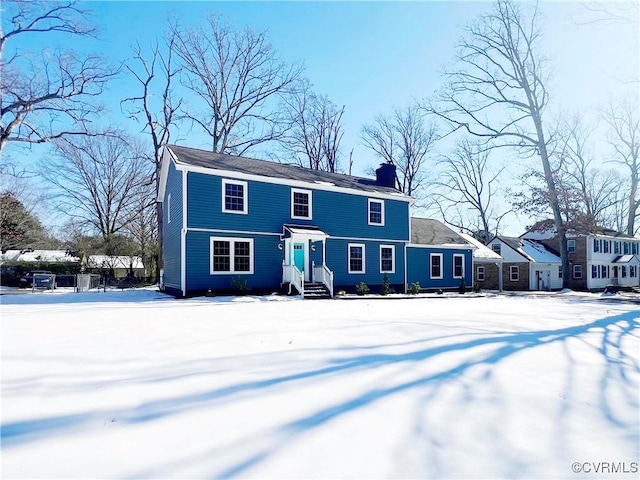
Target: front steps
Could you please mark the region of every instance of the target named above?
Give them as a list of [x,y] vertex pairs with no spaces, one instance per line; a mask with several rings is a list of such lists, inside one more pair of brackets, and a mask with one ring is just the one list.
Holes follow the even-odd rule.
[[322,299],[331,298],[330,293],[326,286],[322,283],[306,282],[304,284],[304,299]]

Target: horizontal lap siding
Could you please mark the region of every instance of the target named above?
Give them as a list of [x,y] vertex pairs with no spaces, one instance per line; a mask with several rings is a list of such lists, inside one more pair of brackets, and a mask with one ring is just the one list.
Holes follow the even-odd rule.
[[252,181],[248,181],[248,214],[222,213],[222,178],[230,178],[191,172],[188,175],[188,227],[208,229],[272,233],[282,232],[283,224],[312,225],[317,226],[331,236],[400,240],[408,240],[409,230],[409,204],[405,201],[384,199],[385,209],[385,226],[368,226],[368,198],[376,198],[372,192],[371,197],[319,190],[308,187],[303,188],[312,191],[312,220],[291,219],[291,186]]
[[[370,286],[377,286],[382,285],[384,274],[380,272],[380,245],[395,245],[395,273],[388,273],[391,285],[404,285],[404,244],[399,242],[377,241],[355,241],[336,239],[327,239],[327,265],[334,273],[334,284],[336,288],[353,288],[356,284],[363,282]],[[348,269],[348,243],[365,244],[365,274],[357,273],[349,274]]]
[[[245,280],[250,288],[261,289],[278,289],[282,278],[282,251],[278,249],[279,240],[278,236],[214,234],[189,231],[186,239],[187,257],[187,292],[194,292],[208,290],[219,291],[232,289],[231,281],[235,276]],[[245,238],[252,238],[254,243],[254,274],[233,273],[212,275],[210,272],[211,242],[211,236],[218,237]]]
[[[163,262],[164,282],[166,286],[172,287],[177,289],[181,289],[181,233],[183,222],[182,216],[183,210],[182,199],[183,195],[182,188],[182,172],[176,170],[174,164],[170,162],[163,205]],[[171,202],[168,201],[169,194],[171,194]],[[167,222],[170,214],[171,222]]]
[[[441,288],[445,289],[458,288],[460,284],[460,278],[453,278],[453,254],[465,254],[464,264],[465,266],[464,270],[465,284],[470,287],[472,284],[472,278],[473,274],[471,250],[461,249],[415,248],[407,247],[407,278],[409,285],[418,281],[422,289],[436,289]],[[434,254],[441,253],[443,256],[443,279],[434,279],[430,278],[430,254]]]

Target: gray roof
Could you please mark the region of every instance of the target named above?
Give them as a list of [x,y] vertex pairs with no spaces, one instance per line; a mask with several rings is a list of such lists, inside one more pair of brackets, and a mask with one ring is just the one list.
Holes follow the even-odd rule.
[[175,155],[180,163],[200,167],[224,170],[274,178],[293,180],[313,184],[325,184],[362,191],[402,195],[397,189],[378,185],[375,179],[364,178],[335,173],[314,170],[296,165],[279,163],[238,156],[216,153],[198,149],[174,145],[167,146]]
[[461,236],[442,223],[433,219],[419,218],[411,217],[411,243],[422,245],[459,245],[462,247],[472,247]]

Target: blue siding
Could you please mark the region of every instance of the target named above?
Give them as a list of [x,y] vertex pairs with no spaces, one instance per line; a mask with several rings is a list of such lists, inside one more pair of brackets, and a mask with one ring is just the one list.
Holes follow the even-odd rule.
[[[181,289],[181,232],[183,224],[183,209],[182,200],[183,196],[182,187],[182,172],[177,170],[172,161],[169,166],[169,169],[163,203],[163,261],[164,281],[166,286],[176,289]],[[167,221],[170,214],[171,222]],[[171,194],[171,201],[167,200]]]
[[[221,291],[232,289],[231,281],[235,276],[247,281],[249,287],[255,289],[269,289],[278,290],[282,279],[282,262],[283,252],[277,248],[280,241],[278,236],[247,235],[210,233],[189,231],[186,237],[187,259],[186,265],[187,281],[186,288],[188,292],[195,292],[208,290]],[[236,273],[211,275],[210,271],[211,245],[211,237],[253,238],[254,244],[254,274],[240,274]]]
[[[399,242],[371,241],[354,241],[329,238],[327,242],[327,265],[334,273],[334,284],[336,289],[344,288],[350,290],[354,288],[357,283],[364,282],[375,291],[382,283],[384,273],[380,273],[380,245],[395,245],[395,273],[388,273],[391,285],[404,285],[404,244]],[[348,243],[357,243],[365,245],[365,273],[348,273]]]
[[[283,224],[316,225],[331,236],[397,240],[409,240],[409,203],[405,201],[385,199],[385,226],[368,226],[368,197],[306,188],[312,191],[312,220],[291,219],[291,186],[254,181],[248,181],[248,214],[222,213],[222,177],[192,172],[188,172],[188,228],[195,228],[270,233],[282,232]],[[376,198],[373,192],[370,198]]]
[[[437,247],[429,248],[419,248],[408,246],[407,249],[407,280],[409,285],[415,282],[419,282],[422,289],[443,289],[458,288],[460,284],[460,278],[453,278],[453,254],[465,254],[464,264],[465,283],[469,288],[472,284],[473,273],[472,268],[472,254],[471,250],[465,249],[438,249]],[[441,253],[443,256],[443,279],[430,279],[430,253]]]

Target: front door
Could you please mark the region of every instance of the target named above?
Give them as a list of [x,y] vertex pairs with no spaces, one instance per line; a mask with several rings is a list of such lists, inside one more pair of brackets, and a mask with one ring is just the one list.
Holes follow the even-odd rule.
[[[294,243],[294,264],[301,272],[305,271],[305,243]],[[305,272],[305,277],[306,277],[307,272]]]

